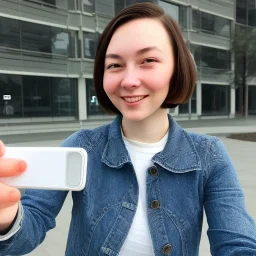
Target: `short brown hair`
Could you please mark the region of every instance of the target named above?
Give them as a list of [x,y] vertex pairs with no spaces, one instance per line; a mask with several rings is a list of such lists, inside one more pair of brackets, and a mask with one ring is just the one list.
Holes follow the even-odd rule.
[[174,52],[175,64],[173,75],[170,82],[169,92],[161,107],[164,108],[173,108],[180,104],[187,102],[192,94],[196,83],[196,66],[193,58],[182,36],[179,26],[171,17],[164,13],[163,9],[156,4],[152,3],[137,3],[127,7],[118,13],[109,23],[101,35],[98,45],[95,59],[94,70],[94,84],[98,101],[103,109],[110,113],[120,114],[120,112],[113,104],[108,97],[104,90],[103,85],[104,69],[105,57],[108,46],[113,35],[117,28],[126,23],[133,20],[143,18],[149,18],[158,19],[164,26],[170,38]]

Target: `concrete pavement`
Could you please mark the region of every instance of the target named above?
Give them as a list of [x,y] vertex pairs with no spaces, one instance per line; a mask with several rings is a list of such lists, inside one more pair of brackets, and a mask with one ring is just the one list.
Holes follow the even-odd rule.
[[[58,133],[70,133],[77,130],[81,128],[86,128],[91,129],[103,124],[109,123],[114,117],[109,117],[106,119],[89,119],[85,121],[54,122],[34,123],[12,123],[7,120],[0,120],[0,136],[6,137],[10,137],[11,134],[17,139],[22,136],[17,135],[24,134],[25,136],[30,135],[41,135],[45,134]],[[233,118],[205,119],[207,118],[196,120],[183,120],[179,117],[173,117],[181,126],[185,128],[198,128],[195,130],[206,134],[206,132],[216,134],[217,131],[219,131],[223,134],[224,132],[229,133],[239,132],[245,130],[248,132],[256,131],[256,116],[250,116],[246,119],[241,117]],[[217,130],[215,129],[217,126]],[[221,127],[222,129],[218,129]]]
[[[225,145],[235,165],[245,196],[247,208],[250,214],[256,219],[256,207],[255,203],[256,187],[256,172],[255,168],[256,164],[256,142],[247,142],[229,139],[225,138],[223,135],[242,132],[256,132],[256,118],[245,125],[245,123],[239,121],[236,126],[234,122],[225,122],[222,120],[223,123],[214,121],[209,121],[204,123],[195,121],[191,121],[188,130],[196,132],[211,134],[217,134]],[[66,242],[72,207],[72,200],[70,194],[66,200],[60,213],[57,219],[57,225],[55,229],[48,232],[45,240],[38,248],[28,255],[31,256],[61,256],[65,255]],[[64,133],[45,134],[31,134],[27,137],[24,135],[15,137],[15,135],[7,136],[0,136],[0,137],[8,146],[59,146],[63,140],[71,132]],[[207,225],[206,221],[204,219],[203,231],[200,249],[200,256],[210,256],[208,239],[206,235]],[[187,127],[187,123],[179,122],[183,127]],[[197,125],[193,122],[198,122]]]

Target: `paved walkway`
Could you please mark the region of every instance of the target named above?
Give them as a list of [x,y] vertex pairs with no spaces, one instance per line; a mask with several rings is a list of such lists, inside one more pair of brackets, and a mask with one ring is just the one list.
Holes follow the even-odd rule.
[[[225,145],[234,163],[245,194],[247,207],[250,214],[256,219],[256,207],[255,202],[256,186],[256,171],[255,173],[256,159],[255,155],[256,149],[256,142],[246,142],[224,138],[226,134],[244,132],[256,132],[256,117],[255,119],[243,121],[241,120],[226,121],[222,120],[216,121],[217,120],[189,121],[192,123],[188,123],[188,121],[180,122],[183,127],[189,127],[188,130],[203,133],[218,135]],[[72,201],[71,196],[68,196],[58,217],[57,218],[57,226],[55,229],[48,232],[45,241],[33,252],[27,255],[30,256],[64,256],[72,205]],[[59,146],[69,132],[65,133],[66,132],[61,133],[43,134],[30,134],[30,136],[14,136],[16,135],[0,136],[0,137],[4,142],[11,146]],[[209,245],[206,233],[207,225],[204,220],[202,239],[200,249],[200,256],[209,256]]]
[[[102,124],[108,123],[114,118],[110,118],[106,119],[89,119],[85,121],[78,122],[78,121],[63,122],[33,123],[28,123],[14,124],[7,122],[9,121],[0,120],[0,136],[12,135],[19,134],[36,134],[53,133],[55,132],[60,133],[69,133],[77,130],[81,128],[94,128]],[[256,116],[250,116],[246,119],[241,117],[235,118],[210,119],[188,120],[183,120],[179,117],[174,117],[182,127],[187,128],[198,128],[194,131],[213,133],[216,134],[217,130],[223,133],[231,133],[243,131],[256,131]],[[223,129],[214,129],[217,127],[221,127]]]

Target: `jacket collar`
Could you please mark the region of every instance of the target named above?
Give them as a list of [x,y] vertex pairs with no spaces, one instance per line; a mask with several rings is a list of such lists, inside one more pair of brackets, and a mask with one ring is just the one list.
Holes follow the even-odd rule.
[[[201,170],[201,164],[200,159],[196,150],[193,142],[189,134],[177,124],[177,123],[169,114],[168,116],[170,124],[170,128],[167,142],[165,146],[164,150],[158,153],[153,157],[152,162],[157,164],[168,170],[173,172],[180,173],[187,172],[195,170]],[[108,136],[108,140],[103,153],[102,157],[102,161],[109,166],[115,168],[120,168],[123,164],[128,163],[132,163],[122,137],[121,129],[121,125],[122,117],[118,116],[110,125]]]

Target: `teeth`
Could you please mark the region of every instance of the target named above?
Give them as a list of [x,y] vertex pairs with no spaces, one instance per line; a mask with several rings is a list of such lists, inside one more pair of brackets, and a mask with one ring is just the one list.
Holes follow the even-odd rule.
[[143,96],[140,96],[136,97],[124,97],[124,100],[130,103],[133,103],[141,100],[145,97]]

